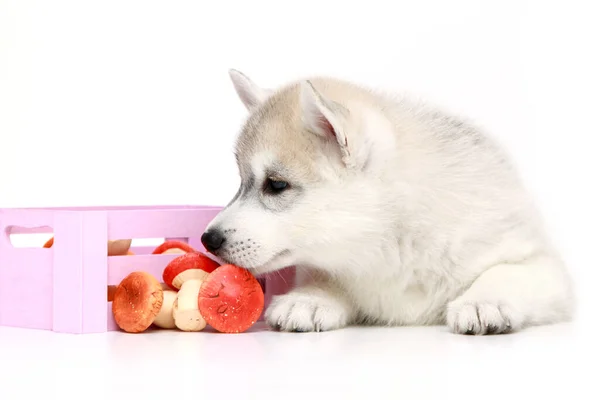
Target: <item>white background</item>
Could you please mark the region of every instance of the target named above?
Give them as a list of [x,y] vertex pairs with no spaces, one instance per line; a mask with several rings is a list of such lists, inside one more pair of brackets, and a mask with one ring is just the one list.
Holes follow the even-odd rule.
[[[159,204],[226,204],[237,190],[238,178],[232,152],[234,138],[246,114],[226,74],[229,68],[239,69],[264,86],[273,86],[311,74],[329,74],[392,90],[408,91],[477,120],[509,148],[542,208],[551,232],[576,278],[580,299],[580,319],[587,329],[597,327],[598,309],[600,199],[599,112],[600,72],[597,13],[595,1],[451,1],[437,0],[345,2],[337,1],[266,2],[142,1],[16,1],[0,0],[0,207]],[[444,395],[493,397],[493,388],[449,392]],[[499,376],[504,397],[517,390]],[[581,378],[579,362],[571,358],[569,372]],[[477,360],[472,370],[481,372],[486,359]],[[416,398],[407,387],[399,392],[407,399]],[[373,368],[390,369],[372,360]],[[305,377],[298,385],[311,387]],[[563,379],[565,391],[573,382]]]

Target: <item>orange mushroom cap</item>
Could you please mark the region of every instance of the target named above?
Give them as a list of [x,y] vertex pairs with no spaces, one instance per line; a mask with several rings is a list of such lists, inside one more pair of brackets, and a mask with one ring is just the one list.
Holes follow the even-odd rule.
[[163,301],[163,291],[160,282],[152,275],[146,272],[138,271],[140,272],[133,272],[123,279],[115,291],[112,306],[112,310],[115,321],[122,330],[132,333],[138,333],[147,329],[152,323],[160,311]]

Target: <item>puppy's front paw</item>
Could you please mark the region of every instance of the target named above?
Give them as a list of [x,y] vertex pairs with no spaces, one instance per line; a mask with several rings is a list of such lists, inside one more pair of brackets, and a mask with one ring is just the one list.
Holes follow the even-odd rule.
[[348,317],[348,313],[345,305],[333,296],[320,292],[310,293],[291,292],[285,295],[275,297],[266,312],[265,317],[267,322],[271,327],[282,331],[297,332],[316,332],[332,330],[340,328],[347,324]]
[[503,305],[493,302],[473,302],[458,300],[448,304],[447,323],[449,327],[454,333],[472,335],[483,335],[507,333],[519,329],[522,324],[522,319],[519,313],[507,305]]

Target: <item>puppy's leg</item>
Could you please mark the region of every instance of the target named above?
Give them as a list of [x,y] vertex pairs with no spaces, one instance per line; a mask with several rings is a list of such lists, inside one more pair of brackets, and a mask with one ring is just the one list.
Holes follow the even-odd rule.
[[278,330],[298,332],[326,331],[341,328],[347,325],[352,317],[352,309],[349,303],[340,292],[323,285],[310,284],[296,289],[287,294],[274,297],[265,314],[265,319],[270,326]]
[[466,292],[448,305],[447,312],[447,324],[454,333],[479,335],[504,333],[521,329],[527,326],[560,322],[569,320],[573,311],[573,302],[570,281],[559,264],[548,258],[542,258],[519,264],[505,264],[497,265],[485,271]]

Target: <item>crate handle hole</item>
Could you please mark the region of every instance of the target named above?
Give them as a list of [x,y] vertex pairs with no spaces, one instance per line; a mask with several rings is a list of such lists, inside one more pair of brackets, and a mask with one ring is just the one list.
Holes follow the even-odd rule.
[[30,227],[13,226],[15,225],[6,227],[5,233],[9,239],[9,243],[15,248],[43,248],[46,243],[53,237],[53,230],[50,226]]

